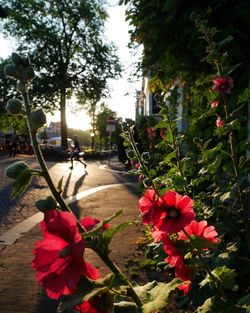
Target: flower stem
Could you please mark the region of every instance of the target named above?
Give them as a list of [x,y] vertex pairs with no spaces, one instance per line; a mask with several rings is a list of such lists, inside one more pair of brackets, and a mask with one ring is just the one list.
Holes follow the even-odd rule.
[[213,282],[214,280],[214,282],[217,287],[219,294],[220,292],[221,297],[225,299],[226,297],[223,288],[222,288],[220,279],[213,274],[205,260],[201,253],[199,251],[195,246],[192,239],[183,226],[182,230],[186,236],[189,240],[190,244],[195,251],[196,251],[196,255],[197,255],[204,268],[210,277]]
[[[130,129],[129,134],[130,142],[133,149],[140,164],[140,165],[142,168],[144,175],[148,177],[148,178],[152,180],[151,176],[141,157],[140,153],[137,147],[132,133]],[[152,187],[155,192],[156,193],[159,198],[160,196],[159,191],[157,189],[154,183],[152,183]]]
[[[181,176],[184,180],[184,182],[186,178],[184,174],[181,166],[180,153],[180,149],[177,143],[176,142],[176,137],[174,132],[174,128],[172,124],[171,117],[170,119],[169,114],[167,117],[170,131],[173,138],[173,147],[176,154],[176,164]],[[187,185],[188,184],[184,183],[183,187],[186,194],[187,195],[189,194]]]
[[[27,116],[29,130],[32,146],[38,162],[42,171],[42,175],[46,181],[49,187],[52,194],[58,203],[62,211],[67,211],[73,214],[72,210],[69,207],[65,202],[60,193],[56,188],[51,178],[47,167],[36,138],[36,131],[32,128],[29,116],[31,112],[30,102],[28,93],[26,87],[24,83],[20,82],[23,86],[22,91],[21,91]],[[84,232],[86,231],[77,218],[77,224],[79,229]]]
[[103,254],[96,250],[94,250],[103,261],[109,268],[124,284],[128,286],[128,294],[134,301],[140,310],[140,307],[141,309],[143,304],[142,301],[135,291],[133,287],[128,279],[125,274],[124,275],[121,271],[113,262],[106,253],[104,256]]

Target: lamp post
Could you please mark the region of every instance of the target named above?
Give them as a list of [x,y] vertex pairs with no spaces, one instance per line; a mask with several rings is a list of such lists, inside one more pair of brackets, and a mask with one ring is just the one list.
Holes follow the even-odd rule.
[[95,134],[93,130],[90,134],[91,138],[91,148],[93,152],[94,149],[94,140]]
[[108,164],[110,165],[111,154],[112,144],[112,132],[115,132],[116,128],[115,122],[116,124],[116,122],[113,116],[109,116],[106,123],[106,131],[109,132],[109,155]]

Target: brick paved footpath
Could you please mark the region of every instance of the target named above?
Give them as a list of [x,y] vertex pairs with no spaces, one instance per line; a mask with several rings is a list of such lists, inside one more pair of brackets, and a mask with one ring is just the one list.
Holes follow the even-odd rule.
[[[20,161],[22,160],[28,163],[31,168],[39,168],[34,157],[22,155],[19,155],[14,159],[7,157],[0,156],[0,236],[15,225],[36,213],[37,211],[34,205],[37,199],[49,195],[50,192],[45,181],[42,177],[33,177],[31,184],[25,192],[17,198],[13,199],[10,199],[12,179],[6,177],[5,173],[6,167],[14,162]],[[124,181],[124,177],[120,174],[106,171],[100,171],[99,167],[100,163],[99,161],[88,162],[87,173],[81,163],[75,162],[73,171],[69,170],[70,163],[64,162],[46,162],[53,180],[56,185],[63,175],[62,197],[66,198],[93,187],[103,185],[115,183]],[[114,167],[116,163],[111,161],[111,166]]]
[[[13,244],[4,248],[0,253],[0,313],[56,313],[57,302],[47,298],[43,290],[38,284],[35,277],[35,272],[30,265],[33,258],[32,250],[36,241],[42,238],[39,226],[37,225],[19,239]],[[138,213],[137,204],[139,195],[136,192],[136,188],[128,189],[125,184],[100,191],[74,203],[80,210],[80,216],[86,216],[91,215],[102,219],[123,208],[126,212],[112,222],[112,226],[124,221],[138,219]],[[135,251],[135,242],[141,235],[138,226],[130,226],[115,237],[110,246],[111,253],[111,257],[122,270],[126,271],[124,264],[129,256]],[[85,254],[85,258],[98,268],[103,275],[109,272],[105,266],[92,251],[86,249]],[[78,191],[82,188],[88,189],[93,183],[90,179],[84,187],[79,185],[79,178],[71,178],[74,182],[73,187],[68,183],[67,195],[76,189],[75,185],[78,183]],[[115,175],[111,172],[105,171],[105,175],[100,175],[105,183],[119,182],[119,175]],[[89,176],[93,169],[98,174],[98,167],[94,164],[90,165]],[[69,164],[59,164],[57,167],[61,175],[62,171],[61,165],[64,169]],[[67,173],[71,177],[78,173],[79,171]],[[96,176],[96,185],[101,181]],[[35,195],[31,195],[29,199],[36,199]],[[65,184],[67,188],[67,179]]]

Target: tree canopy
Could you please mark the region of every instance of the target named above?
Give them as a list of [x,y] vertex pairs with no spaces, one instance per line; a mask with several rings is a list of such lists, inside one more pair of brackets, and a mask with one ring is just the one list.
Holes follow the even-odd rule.
[[88,100],[94,97],[99,99],[108,95],[108,89],[107,80],[118,76],[120,72],[120,65],[117,58],[114,45],[105,41],[103,36],[104,28],[104,22],[107,16],[102,0],[61,1],[53,0],[48,1],[34,0],[11,0],[6,3],[1,2],[8,10],[8,17],[1,22],[4,32],[18,40],[18,51],[22,53],[28,53],[32,61],[36,66],[38,77],[34,82],[32,93],[34,105],[40,105],[49,112],[59,108],[61,112],[61,127],[62,145],[66,146],[67,139],[66,116],[66,99],[72,96],[72,94],[80,95],[81,99]]
[[219,31],[218,35],[218,40],[222,40],[230,35],[235,39],[228,44],[226,48],[230,50],[231,64],[243,63],[242,68],[249,65],[249,59],[250,49],[248,44],[250,28],[249,22],[250,14],[250,4],[248,0],[237,1],[233,0],[213,0],[203,1],[195,0],[191,1],[179,0],[161,0],[157,1],[137,0],[121,0],[119,4],[127,4],[127,19],[132,27],[131,34],[131,40],[137,44],[143,44],[144,52],[141,66],[145,74],[149,69],[163,77],[167,73],[169,77],[180,75],[188,77],[208,71],[209,66],[205,63],[199,62],[203,58],[206,47],[205,41],[197,40],[200,35],[190,17],[194,14],[200,15],[202,19],[206,19],[211,27],[216,27]]

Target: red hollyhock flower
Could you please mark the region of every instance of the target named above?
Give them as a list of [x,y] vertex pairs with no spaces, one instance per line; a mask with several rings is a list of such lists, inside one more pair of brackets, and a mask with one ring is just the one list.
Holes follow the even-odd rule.
[[[96,225],[101,222],[100,220],[92,217],[86,217],[82,218],[80,222],[81,222],[81,225],[86,229],[84,230],[88,231],[92,230],[95,226]],[[110,225],[109,224],[105,224],[102,229],[104,231],[110,227]]]
[[195,218],[195,214],[193,210],[193,203],[192,199],[187,196],[182,196],[174,191],[168,191],[156,201],[155,201],[153,205],[152,216],[152,222],[154,227],[160,231],[164,231],[168,233],[172,233],[180,231],[184,227],[190,223]]
[[213,90],[221,94],[222,95],[227,94],[231,94],[231,91],[234,86],[233,83],[233,79],[231,77],[227,76],[221,77],[223,76],[219,77],[218,77],[213,80],[214,86],[213,84],[212,90]]
[[185,295],[189,294],[188,293],[191,289],[191,283],[193,283],[189,280],[188,280],[184,282],[184,284],[178,286],[179,291],[180,290],[183,290],[184,294]]
[[[200,222],[193,220],[189,225],[185,227],[185,230],[189,236],[194,235],[198,237],[201,237],[213,243],[218,243],[219,241],[218,237],[217,239],[218,234],[215,229],[214,226],[207,226],[207,221],[204,220]],[[180,240],[186,240],[188,239],[184,232],[182,231],[178,233],[179,237],[177,238]]]
[[75,310],[81,313],[108,313],[108,311],[106,309],[102,308],[100,308],[99,301],[94,299],[95,300],[85,301],[78,305],[74,307]]
[[195,218],[195,214],[193,210],[193,201],[187,196],[182,196],[174,191],[167,191],[164,195],[157,199],[156,198],[156,194],[154,190],[146,190],[145,194],[140,198],[138,206],[141,211],[142,215],[142,220],[143,224],[149,224],[151,221],[155,229],[163,232],[172,233],[180,231],[184,227],[190,223]]
[[186,266],[185,265],[183,256],[179,253],[175,246],[173,242],[166,233],[154,230],[152,233],[152,237],[153,237],[155,242],[157,242],[162,241],[164,250],[168,255],[168,256],[165,260],[166,263],[175,268],[175,277],[180,278],[184,283],[178,287],[179,290],[183,290],[185,296],[191,289],[191,279],[190,274]]
[[224,123],[221,118],[218,117],[216,121],[216,125],[218,128],[223,126],[224,124]]
[[147,225],[148,224],[152,221],[152,212],[154,204],[156,200],[156,194],[154,190],[147,189],[144,195],[139,199],[138,208],[140,209],[142,217],[142,223]]
[[57,299],[61,296],[71,294],[76,291],[76,286],[81,276],[86,276],[92,279],[99,279],[99,271],[89,263],[84,261],[83,256],[85,247],[77,228],[76,220],[72,213],[53,210],[45,212],[45,216],[44,221],[40,223],[45,238],[37,242],[34,251],[35,257],[32,262],[32,266],[36,269],[36,274],[38,281],[45,289],[48,296],[53,299]]
[[215,108],[218,107],[219,103],[219,101],[215,101],[211,103],[211,108]]

